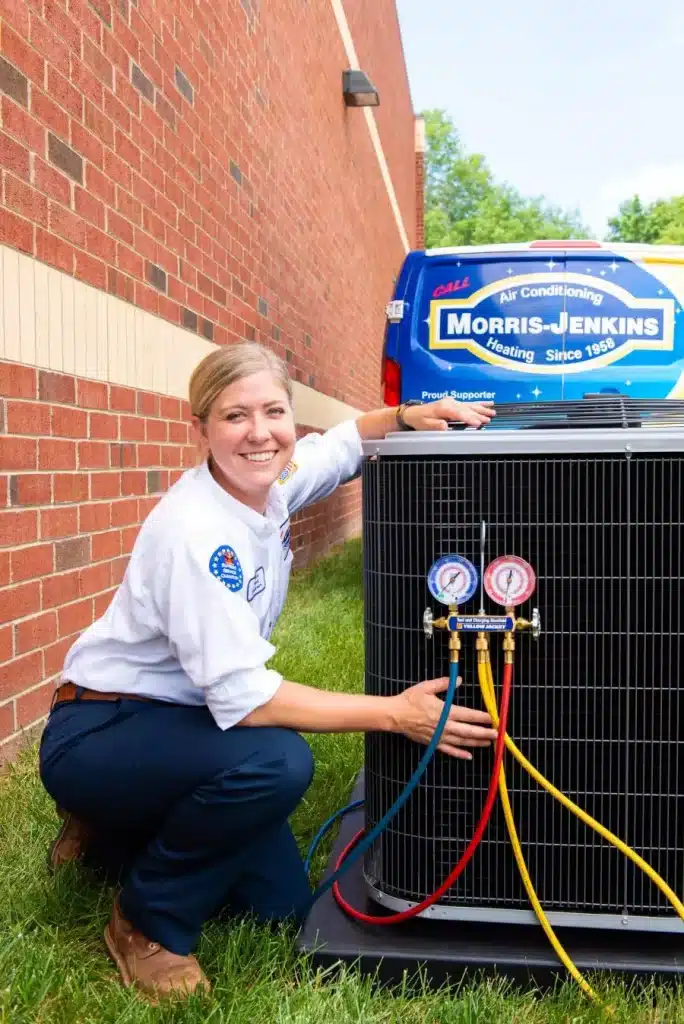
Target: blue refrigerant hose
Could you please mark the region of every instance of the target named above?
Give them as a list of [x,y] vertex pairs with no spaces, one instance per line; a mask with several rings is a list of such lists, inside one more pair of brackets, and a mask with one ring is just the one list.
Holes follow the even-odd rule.
[[316,850],[327,833],[337,820],[352,811],[364,805],[364,800],[359,799],[338,810],[332,815],[328,819],[319,829],[310,846],[308,852],[304,865],[307,876],[311,867],[311,863]]
[[[327,892],[355,861],[366,852],[414,792],[434,755],[442,736],[455,696],[458,683],[459,662],[450,662],[449,681],[444,702],[444,707],[432,737],[416,768],[400,794],[381,819],[348,854],[343,864],[332,873],[314,892],[305,911],[306,914],[316,901]],[[318,832],[311,845],[305,863],[308,872],[314,852],[323,837],[336,820],[353,809],[362,805],[364,801],[356,801],[338,811],[328,819]]]

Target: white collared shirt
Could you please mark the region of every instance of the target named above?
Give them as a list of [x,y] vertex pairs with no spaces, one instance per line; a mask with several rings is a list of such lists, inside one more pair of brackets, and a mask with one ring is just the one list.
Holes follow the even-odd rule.
[[290,545],[290,515],[322,498],[359,473],[362,456],[361,443],[355,421],[344,422],[321,435],[311,433],[297,443],[291,462],[271,489],[264,516],[231,497],[213,478],[206,463],[185,472],[154,508],[141,527],[123,580],[105,614],[82,633],[67,653],[62,678],[95,690],[136,694],[189,705],[207,704],[220,728],[227,729],[273,697],[283,677],[265,666],[276,650],[268,640],[285,603],[292,560]]

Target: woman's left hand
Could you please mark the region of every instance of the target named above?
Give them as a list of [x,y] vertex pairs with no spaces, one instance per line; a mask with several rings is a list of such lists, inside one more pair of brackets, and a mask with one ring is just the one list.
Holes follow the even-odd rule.
[[[450,422],[458,421],[475,428],[487,425],[495,414],[492,400],[465,404],[449,397],[434,402],[413,406],[407,406],[403,412],[403,419],[408,426],[419,431],[447,430]],[[383,438],[399,429],[397,418],[397,407],[385,407],[362,414],[356,421],[360,437],[364,440]]]
[[461,422],[469,426],[476,427],[486,426],[495,414],[493,401],[486,401],[471,403],[464,403],[448,397],[434,402],[423,404],[419,406],[410,406],[404,410],[403,417],[406,423],[414,429],[419,431],[440,430],[447,430],[449,422]]

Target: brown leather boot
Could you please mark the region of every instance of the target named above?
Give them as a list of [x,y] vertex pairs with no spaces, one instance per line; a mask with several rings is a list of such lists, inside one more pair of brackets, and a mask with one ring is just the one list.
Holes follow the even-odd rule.
[[62,824],[55,840],[50,849],[48,856],[48,869],[53,872],[64,863],[76,860],[81,858],[92,836],[92,831],[90,827],[70,813],[57,806],[57,813],[62,820]]
[[158,943],[151,941],[136,929],[123,917],[117,901],[115,899],[111,919],[105,930],[104,937],[109,952],[119,969],[125,987],[134,985],[153,998],[171,994],[188,995],[203,986],[208,993],[211,985],[193,955],[183,956],[172,953]]

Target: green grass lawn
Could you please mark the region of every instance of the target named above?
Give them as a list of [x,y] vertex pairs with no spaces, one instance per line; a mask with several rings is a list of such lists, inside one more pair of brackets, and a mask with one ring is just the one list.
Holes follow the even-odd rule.
[[[26,752],[0,782],[0,1020],[5,1024],[116,1024],[231,1022],[250,1024],[321,1024],[400,1022],[407,1024],[465,1024],[503,1022],[511,1024],[573,1024],[601,1020],[603,1015],[568,982],[552,995],[516,991],[502,982],[471,979],[457,990],[433,992],[418,987],[392,992],[378,990],[349,968],[330,978],[315,973],[296,953],[291,934],[273,934],[248,922],[230,926],[213,923],[207,927],[197,954],[215,986],[211,995],[155,1008],[119,985],[114,967],[106,956],[101,934],[110,912],[113,890],[70,864],[53,878],[46,873],[45,855],[58,823],[53,808],[37,777],[35,748]],[[286,611],[274,637],[279,649],[275,665],[289,678],[319,686],[347,690],[362,690],[363,648],[360,544],[354,541],[308,571],[295,574]],[[316,779],[293,821],[304,850],[324,818],[346,801],[364,753],[361,736],[311,736],[317,763]],[[684,993],[652,988],[632,989],[591,979],[616,1009],[612,1020],[634,1024],[684,1022]],[[313,866],[316,877],[320,876],[330,844],[322,849]]]

